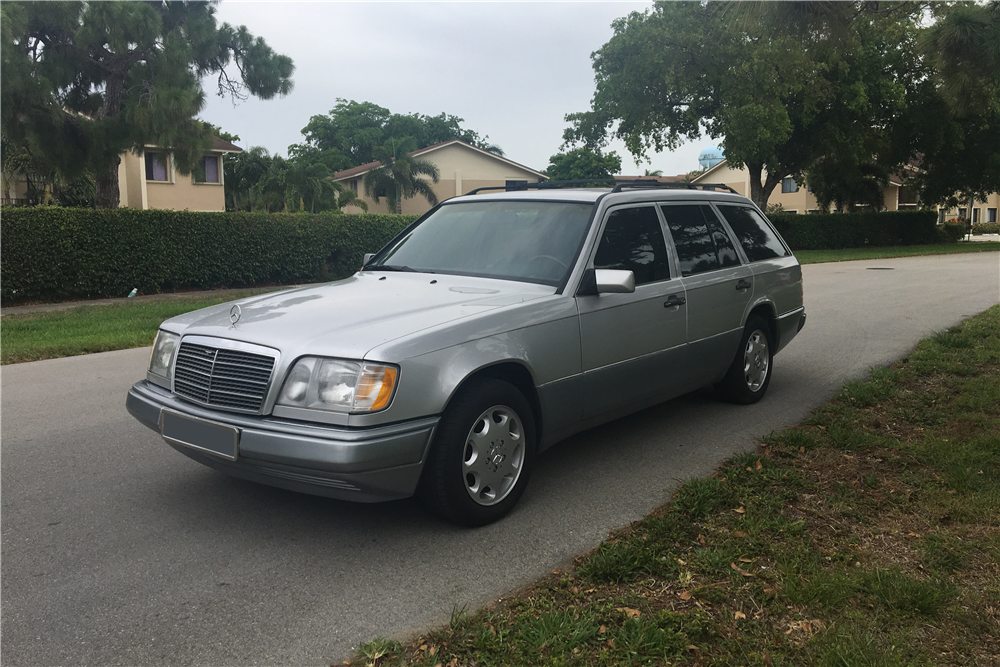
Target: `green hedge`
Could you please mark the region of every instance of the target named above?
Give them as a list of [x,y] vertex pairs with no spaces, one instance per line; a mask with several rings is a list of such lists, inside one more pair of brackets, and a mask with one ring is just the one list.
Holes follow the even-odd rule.
[[978,223],[973,226],[973,234],[1000,234],[1000,223]]
[[895,212],[803,215],[780,213],[768,216],[793,250],[810,250],[933,244],[942,241],[936,226],[937,217],[934,211],[899,211]]
[[377,251],[416,217],[376,214],[282,214],[119,209],[105,210],[34,207],[30,208],[5,208],[0,216],[0,297],[5,305],[24,302],[125,296],[134,287],[144,294],[172,291],[238,287],[332,280],[348,276],[359,268],[364,253]]

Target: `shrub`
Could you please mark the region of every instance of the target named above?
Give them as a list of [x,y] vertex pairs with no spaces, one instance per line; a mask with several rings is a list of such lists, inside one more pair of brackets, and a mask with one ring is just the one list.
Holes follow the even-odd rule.
[[932,211],[898,211],[877,213],[823,214],[811,215],[777,214],[769,218],[793,250],[808,250],[931,244],[939,242],[940,238],[936,229],[936,214]]
[[957,243],[966,233],[966,224],[959,222],[950,222],[950,221],[938,226],[939,235],[944,243]]
[[994,222],[980,223],[974,225],[972,230],[974,235],[979,234],[1000,234],[1000,223]]
[[6,306],[16,302],[125,296],[134,287],[142,293],[309,282],[347,277],[360,266],[364,253],[378,250],[416,217],[375,214],[284,214],[117,209],[105,210],[36,207],[5,209],[0,220],[0,296]]

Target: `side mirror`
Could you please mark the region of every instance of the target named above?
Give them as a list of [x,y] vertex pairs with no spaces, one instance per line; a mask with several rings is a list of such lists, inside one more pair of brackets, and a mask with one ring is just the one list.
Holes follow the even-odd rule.
[[363,260],[362,269],[364,268],[375,255],[377,253],[365,253],[364,256]]
[[596,290],[598,294],[611,293],[633,293],[635,290],[635,282],[634,273],[628,270],[595,269]]
[[635,289],[634,272],[626,270],[594,269],[587,269],[584,273],[577,296],[590,296],[605,293],[633,293]]

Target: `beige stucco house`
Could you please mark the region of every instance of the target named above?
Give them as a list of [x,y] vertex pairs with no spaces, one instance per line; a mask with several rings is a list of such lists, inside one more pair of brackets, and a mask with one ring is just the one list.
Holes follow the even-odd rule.
[[[193,173],[183,177],[176,170],[172,158],[167,151],[151,145],[146,146],[140,153],[127,152],[121,155],[119,170],[120,207],[143,209],[164,209],[202,211],[225,211],[223,159],[226,154],[243,152],[240,148],[229,142],[216,137],[210,150],[200,161],[205,178],[198,178]],[[3,194],[3,203],[10,205],[24,205],[27,201],[27,181],[22,175],[4,175],[0,188]]]
[[[787,213],[822,213],[815,197],[807,186],[799,186],[792,177],[786,177],[768,198],[768,205],[780,204]],[[750,174],[746,168],[736,169],[730,167],[727,161],[723,161],[693,178],[691,182],[702,183],[721,183],[729,186],[744,196],[749,196],[750,188]],[[900,174],[891,175],[888,185],[883,189],[885,210],[892,211],[920,208],[920,204],[915,189],[907,186]],[[976,201],[973,210],[973,222],[997,222],[1000,205],[1000,193],[993,193],[984,201]],[[943,221],[948,219],[967,216],[968,205],[950,209],[938,208],[939,220]],[[903,171],[916,171],[917,167],[907,166]]]
[[[825,212],[820,209],[815,197],[807,186],[799,186],[792,177],[786,177],[772,192],[768,200],[769,205],[780,204],[786,212],[803,214]],[[691,180],[696,183],[719,183],[727,185],[742,195],[750,197],[750,173],[746,168],[736,169],[730,166],[727,160],[723,160]],[[906,186],[903,179],[898,175],[893,175],[883,192],[885,210],[892,211],[919,208],[915,190]]]
[[229,142],[215,137],[210,151],[202,158],[201,165],[205,177],[199,178],[193,173],[186,176],[179,174],[174,165],[172,156],[166,151],[155,146],[146,146],[142,153],[123,153],[119,171],[120,207],[143,209],[162,209],[204,211],[225,211],[223,159],[226,154],[243,152],[240,148]]
[[[458,140],[453,140],[414,151],[410,155],[431,162],[439,168],[440,180],[431,186],[439,201],[463,194],[480,187],[493,186],[504,186],[507,180],[538,182],[546,178],[544,174],[507,159],[488,152]],[[384,198],[377,204],[364,192],[364,177],[366,173],[380,166],[380,162],[373,162],[336,173],[332,178],[345,188],[354,192],[368,205],[369,212],[389,212]],[[424,197],[418,195],[402,201],[402,213],[420,215],[432,207]],[[362,212],[359,207],[349,206],[343,210],[348,213]]]

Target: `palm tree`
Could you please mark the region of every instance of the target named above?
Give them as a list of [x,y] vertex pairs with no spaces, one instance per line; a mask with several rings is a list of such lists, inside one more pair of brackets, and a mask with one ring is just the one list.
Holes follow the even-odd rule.
[[402,213],[402,200],[419,195],[423,196],[432,206],[437,204],[438,200],[429,183],[423,176],[428,176],[433,183],[439,182],[440,174],[438,167],[430,162],[414,157],[409,154],[416,146],[416,141],[412,138],[408,137],[399,141],[394,140],[377,150],[377,156],[382,165],[365,173],[364,184],[365,194],[373,199],[378,204],[384,196],[390,210],[398,214]]

